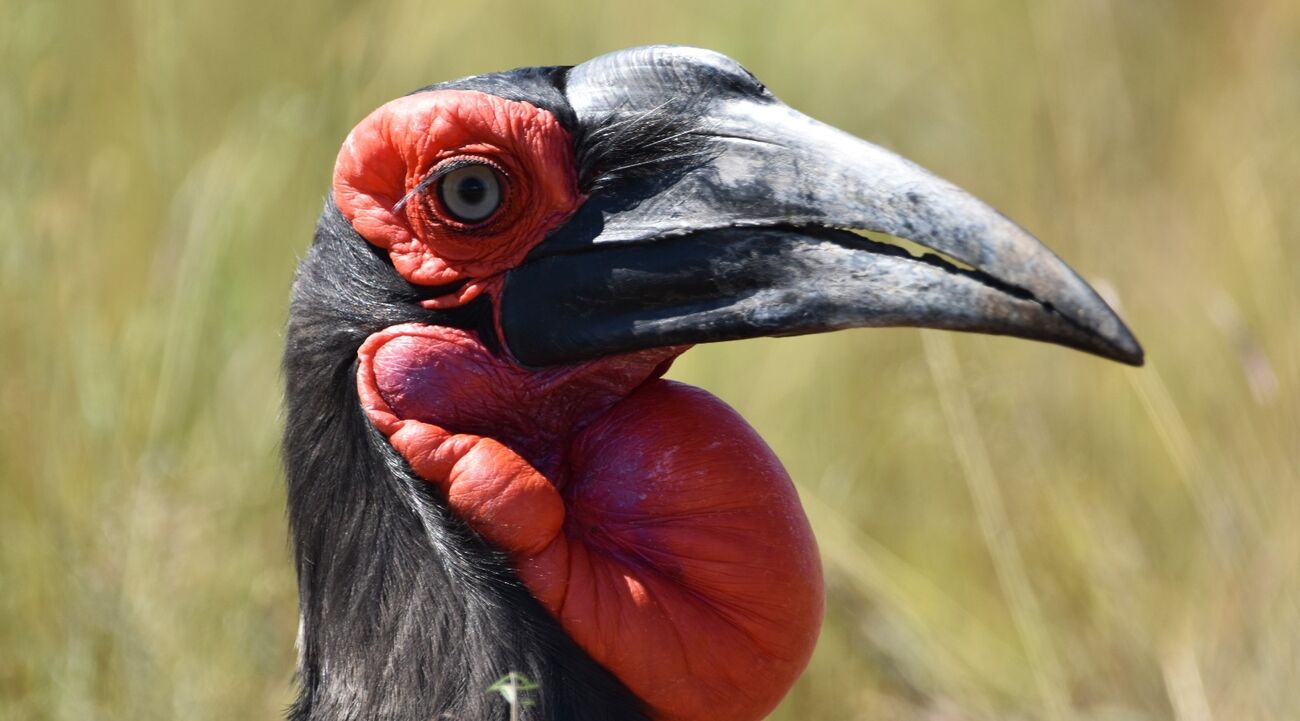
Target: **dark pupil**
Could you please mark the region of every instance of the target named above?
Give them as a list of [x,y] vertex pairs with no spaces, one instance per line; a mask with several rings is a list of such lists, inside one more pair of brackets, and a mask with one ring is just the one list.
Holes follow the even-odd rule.
[[487,192],[487,185],[481,178],[475,177],[462,178],[457,184],[456,192],[460,200],[471,206],[476,205],[482,202]]

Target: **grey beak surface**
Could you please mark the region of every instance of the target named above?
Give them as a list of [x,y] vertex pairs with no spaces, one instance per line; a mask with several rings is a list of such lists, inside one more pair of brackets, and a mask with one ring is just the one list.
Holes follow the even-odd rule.
[[[565,91],[581,126],[594,135],[641,127],[636,171],[598,187],[573,219],[541,244],[521,267],[509,272],[501,299],[503,338],[513,354],[527,364],[546,365],[651,346],[884,325],[923,326],[1018,336],[1058,343],[1140,366],[1143,350],[1115,312],[1061,260],[1022,228],[968,193],[894,154],[784,106],[737,63],[707,50],[651,46],[605,55],[570,70]],[[867,240],[846,230],[876,231],[908,240],[942,254],[916,257],[897,247]]]

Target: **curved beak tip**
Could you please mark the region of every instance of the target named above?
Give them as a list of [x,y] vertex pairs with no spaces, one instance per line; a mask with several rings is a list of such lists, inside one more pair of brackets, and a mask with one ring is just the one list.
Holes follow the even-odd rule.
[[1091,281],[1091,287],[1104,304],[1107,318],[1097,334],[1106,347],[1105,357],[1135,367],[1142,367],[1145,362],[1145,352],[1141,344],[1119,315],[1121,303],[1118,291],[1107,279],[1098,278]]
[[1135,367],[1142,367],[1145,363],[1145,351],[1132,333],[1122,322],[1118,322],[1119,332],[1113,341],[1114,354],[1110,356],[1113,360]]

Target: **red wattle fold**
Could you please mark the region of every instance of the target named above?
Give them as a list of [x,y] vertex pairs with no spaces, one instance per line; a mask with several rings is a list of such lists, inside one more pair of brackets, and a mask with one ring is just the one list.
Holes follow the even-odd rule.
[[822,620],[823,585],[815,541],[788,473],[755,431],[726,404],[703,390],[656,378],[664,366],[665,353],[642,353],[554,370],[530,371],[489,353],[470,332],[406,324],[387,329],[369,338],[359,351],[358,388],[366,413],[418,475],[439,488],[453,509],[483,537],[509,554],[522,581],[582,647],[643,699],[657,719],[680,721],[757,721],[773,709],[806,666]]

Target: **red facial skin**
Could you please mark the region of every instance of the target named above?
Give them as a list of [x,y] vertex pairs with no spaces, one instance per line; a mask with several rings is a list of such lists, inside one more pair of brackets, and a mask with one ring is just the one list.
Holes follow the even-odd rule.
[[[774,708],[807,664],[821,623],[823,600],[821,571],[814,540],[791,481],[775,455],[733,410],[703,390],[659,379],[683,347],[655,349],[557,368],[532,371],[488,350],[472,331],[408,324],[390,327],[369,337],[359,351],[358,388],[363,409],[415,472],[444,494],[450,507],[485,539],[507,552],[523,582],[583,649],[621,679],[663,721],[757,721]],[[384,118],[385,105],[352,133],[336,167],[335,200],[364,237],[391,252],[395,266],[408,280],[453,278],[495,292],[497,278],[578,205],[568,137],[545,111],[480,93],[440,91],[395,101],[394,118]],[[509,189],[557,182],[559,187],[527,190],[534,204],[549,198],[553,206],[504,207],[519,226],[488,219],[495,231],[466,240],[438,217],[438,206],[426,201],[418,213],[396,214],[382,210],[420,182],[430,164],[447,157],[441,133],[451,117],[461,124],[450,136],[457,148],[482,145],[485,121],[500,162],[518,170]],[[417,144],[422,150],[367,149],[366,143]],[[410,158],[420,169],[396,168],[398,158]],[[453,258],[442,257],[443,247],[460,249]],[[513,141],[500,128],[520,133]],[[352,193],[345,205],[339,189]]]
[[[447,90],[421,93],[393,100],[370,114],[347,137],[336,161],[333,188],[335,202],[357,231],[372,244],[388,250],[396,270],[413,284],[435,286],[469,280],[469,288],[441,300],[437,307],[461,306],[484,290],[480,281],[516,266],[549,230],[561,224],[583,200],[577,188],[570,137],[553,115],[530,105],[476,92]],[[495,166],[502,181],[503,206],[481,224],[468,225],[457,221],[443,210],[434,189],[407,199],[408,194],[441,164],[463,159],[477,160]]]

